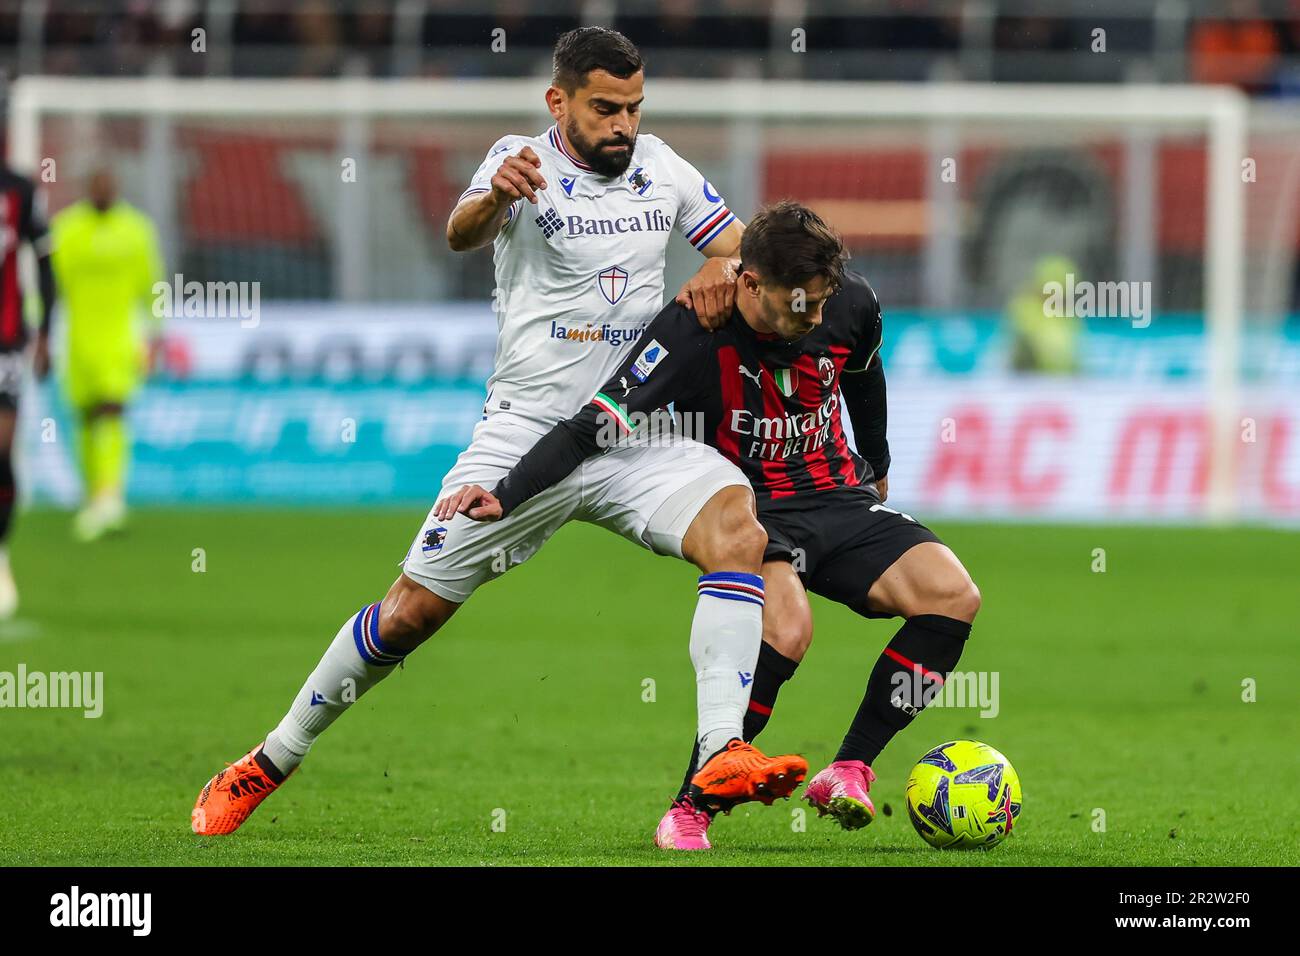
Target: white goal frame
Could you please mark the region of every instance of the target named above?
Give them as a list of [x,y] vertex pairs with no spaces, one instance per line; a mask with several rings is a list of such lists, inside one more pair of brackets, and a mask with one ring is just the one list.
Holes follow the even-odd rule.
[[[988,122],[1009,125],[1065,122],[1138,131],[1196,130],[1207,136],[1208,150],[1203,304],[1208,326],[1208,395],[1212,422],[1206,508],[1211,521],[1228,521],[1237,513],[1236,466],[1239,443],[1239,389],[1244,280],[1245,209],[1241,163],[1245,157],[1250,101],[1234,88],[1147,85],[928,84],[655,79],[652,106],[656,118],[715,120],[734,129],[733,146],[757,143],[755,124],[767,120]],[[40,122],[47,115],[178,117],[339,117],[342,143],[361,141],[368,118],[391,117],[452,118],[535,115],[544,120],[540,80],[384,80],[356,76],[330,80],[249,80],[152,76],[137,78],[22,77],[12,84],[8,125],[10,160],[18,169],[40,176]],[[345,298],[350,270],[364,268],[364,250],[356,250],[340,270]],[[746,197],[732,197],[733,204],[746,209]],[[365,216],[363,207],[339,216]],[[361,229],[343,230],[358,237]]]

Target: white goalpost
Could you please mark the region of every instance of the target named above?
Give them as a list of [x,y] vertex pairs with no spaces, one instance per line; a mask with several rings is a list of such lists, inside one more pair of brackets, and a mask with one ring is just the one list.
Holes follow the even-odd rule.
[[[712,154],[732,207],[745,219],[765,196],[763,145],[773,142],[843,143],[846,150],[877,135],[922,150],[926,227],[920,243],[926,296],[949,308],[961,303],[960,198],[940,182],[940,165],[963,141],[1007,137],[1069,147],[1073,137],[1105,133],[1131,145],[1123,155],[1126,196],[1123,227],[1126,263],[1151,268],[1156,196],[1144,143],[1159,137],[1193,137],[1205,147],[1203,242],[1199,248],[1201,288],[1195,293],[1207,330],[1205,397],[1211,423],[1204,514],[1214,521],[1230,520],[1238,510],[1237,474],[1246,280],[1247,197],[1242,164],[1248,158],[1249,100],[1234,88],[1142,85],[1109,86],[715,81],[655,79],[647,86],[646,125],[679,124],[684,138]],[[550,122],[541,97],[545,80],[228,80],[155,77],[123,79],[21,77],[11,88],[7,136],[12,165],[48,183],[62,183],[104,147],[103,125],[126,123],[148,209],[158,224],[166,248],[173,253],[182,245],[185,214],[177,197],[189,162],[177,143],[178,127],[202,126],[215,136],[252,129],[311,137],[320,158],[302,160],[295,172],[324,199],[323,257],[330,278],[320,297],[347,302],[367,301],[395,288],[412,298],[464,295],[455,269],[411,232],[393,234],[419,188],[407,171],[386,171],[399,195],[367,189],[326,190],[326,173],[347,159],[381,171],[395,150],[410,149],[417,168],[472,170],[492,140],[462,133],[470,127],[534,133]],[[237,200],[281,209],[275,196],[251,196]],[[432,135],[446,148],[437,155],[417,152]],[[911,215],[899,202],[871,207]]]

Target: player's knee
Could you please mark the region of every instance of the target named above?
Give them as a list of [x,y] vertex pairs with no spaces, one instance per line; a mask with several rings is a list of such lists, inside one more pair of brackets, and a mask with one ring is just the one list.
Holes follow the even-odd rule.
[[435,633],[445,622],[457,606],[446,601],[419,585],[413,584],[407,586],[395,585],[381,604],[379,627],[380,641],[396,650],[409,653]]
[[761,564],[768,541],[767,532],[748,508],[733,508],[726,517],[720,544],[723,556],[734,557],[736,565],[757,569]]
[[797,662],[802,660],[811,644],[812,636],[811,621],[770,621],[765,614],[763,630],[763,640],[784,657]]
[[409,651],[427,639],[433,632],[426,616],[409,602],[391,607],[382,604],[379,624],[380,638],[385,645],[405,651]]
[[767,544],[767,533],[754,515],[752,494],[747,487],[732,486],[718,493],[708,504],[697,520],[699,527],[693,526],[684,542],[683,554],[707,573],[725,570],[759,571]]
[[982,600],[981,594],[975,583],[967,577],[964,587],[957,598],[957,614],[949,615],[965,621],[973,621],[980,609]]
[[966,573],[952,573],[936,578],[927,589],[920,602],[923,608],[916,613],[938,614],[966,622],[973,621],[981,606],[981,596],[978,588]]

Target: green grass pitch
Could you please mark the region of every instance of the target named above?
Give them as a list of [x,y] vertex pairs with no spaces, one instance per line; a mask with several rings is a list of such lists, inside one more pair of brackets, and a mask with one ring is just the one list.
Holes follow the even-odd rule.
[[[200,839],[189,833],[189,811],[203,782],[272,728],[343,619],[384,593],[424,511],[159,510],[138,512],[127,535],[85,547],[71,542],[66,514],[38,511],[20,516],[12,554],[24,601],[18,620],[0,629],[0,671],[104,671],[105,711],[98,720],[65,710],[0,710],[0,864],[127,865],[423,864],[842,865],[1293,865],[1300,861],[1300,763],[1295,759],[1300,700],[1296,578],[1300,537],[1278,531],[937,524],[982,587],[984,607],[960,668],[1000,674],[1000,713],[985,719],[973,709],[930,709],[897,738],[876,764],[877,821],[853,834],[809,813],[800,827],[799,800],[740,809],[714,825],[714,853],[669,855],[652,847],[652,832],[679,778],[692,736],[694,688],[686,641],[694,603],[693,568],[645,553],[600,529],[570,525],[529,563],[483,589],[446,628],[324,736],[300,772],[233,837]],[[935,744],[957,736],[986,740],[1009,756],[1024,782],[1024,812],[1013,838],[990,852],[940,853],[921,843],[902,809],[903,783],[915,759]],[[869,622],[817,598],[814,644],[759,742],[767,751],[801,751],[816,771],[830,759],[860,698],[869,668],[898,622]],[[1106,572],[1092,571],[1096,548],[1105,549]],[[1242,701],[1246,679],[1256,682],[1256,702]],[[645,679],[654,680],[654,702],[643,701]],[[207,570],[192,570],[201,547]]]

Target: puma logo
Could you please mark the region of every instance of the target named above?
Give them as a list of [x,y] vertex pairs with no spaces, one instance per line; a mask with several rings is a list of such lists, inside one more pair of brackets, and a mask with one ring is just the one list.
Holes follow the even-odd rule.
[[761,387],[761,379],[762,365],[757,372],[750,372],[743,364],[738,366],[741,374],[752,379],[755,383]]

